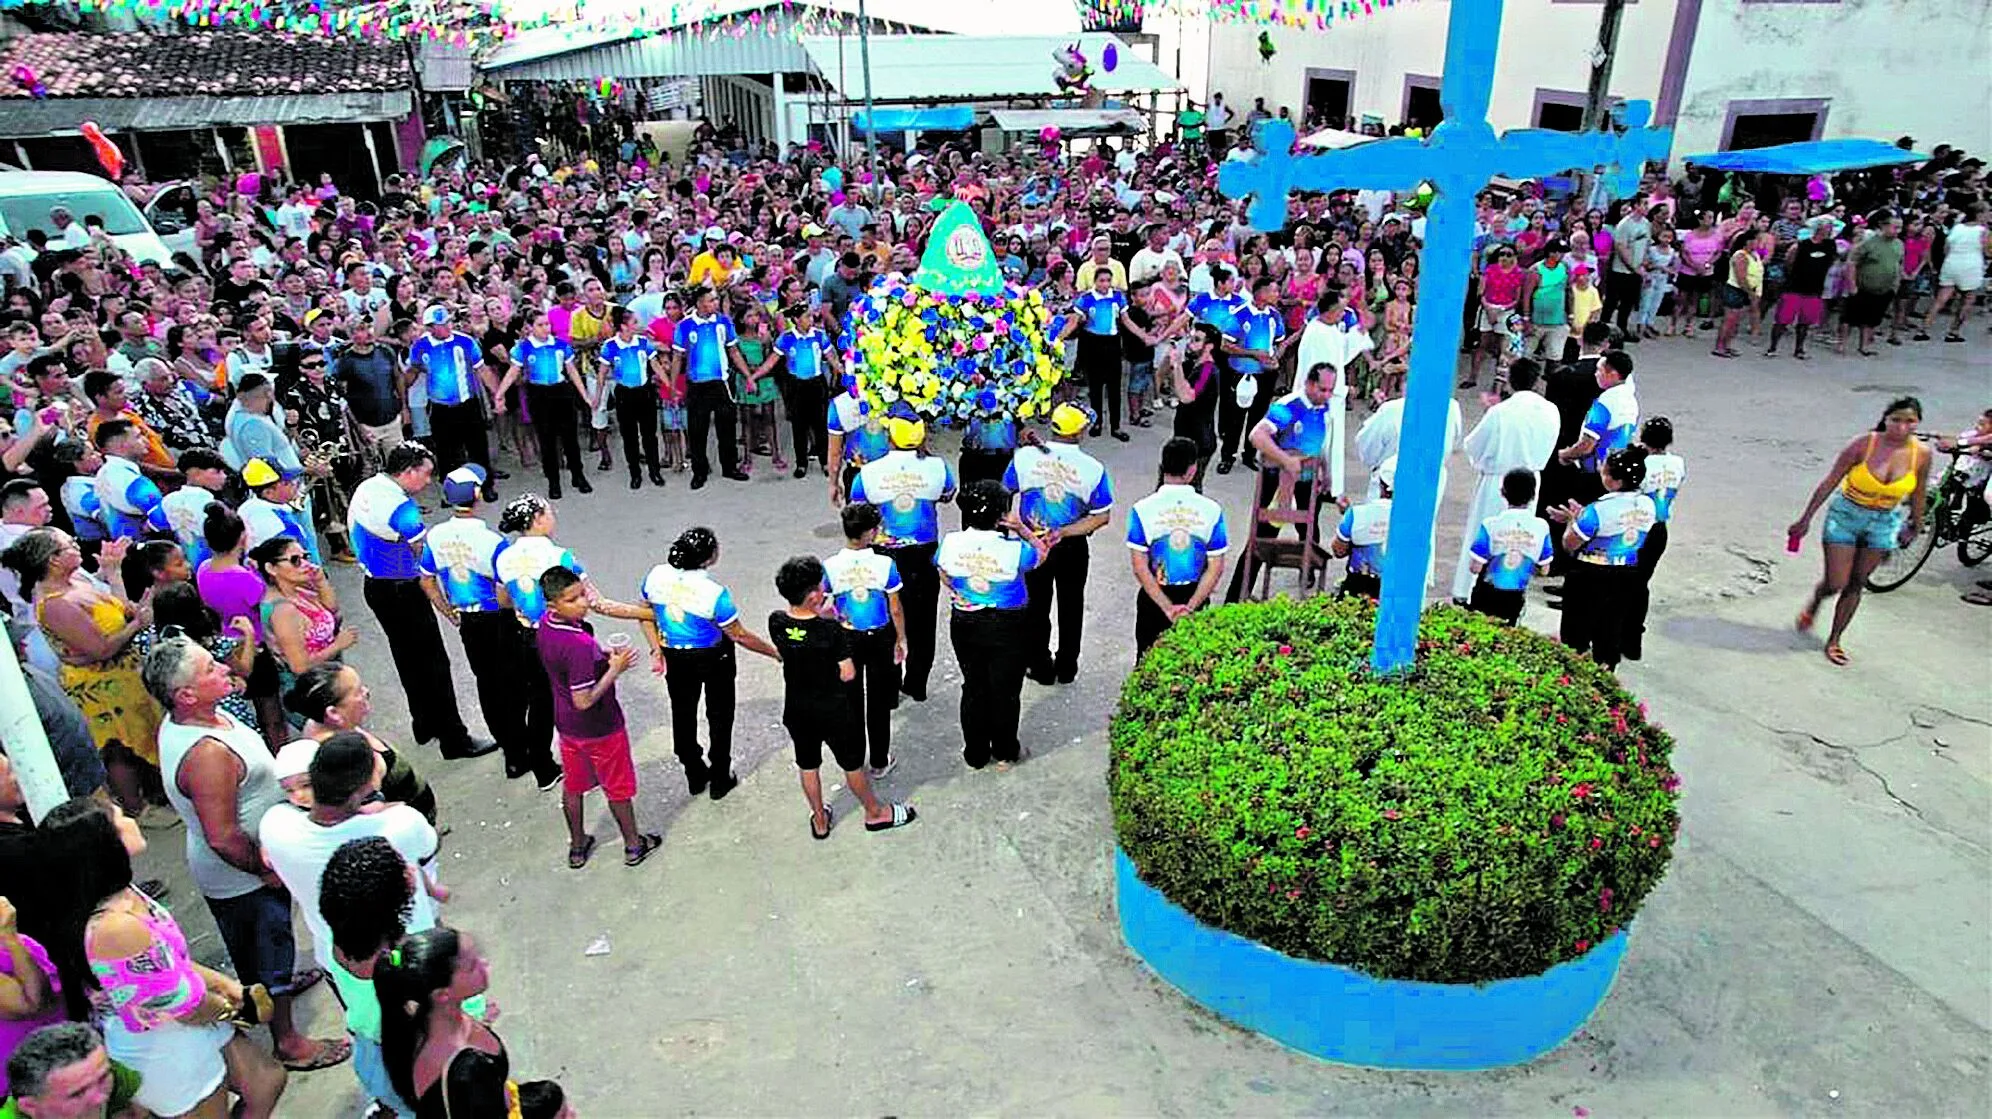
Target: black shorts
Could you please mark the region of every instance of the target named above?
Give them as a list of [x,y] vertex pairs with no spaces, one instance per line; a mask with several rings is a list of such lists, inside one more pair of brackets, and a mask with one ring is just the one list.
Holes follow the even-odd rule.
[[1872,328],[1880,325],[1886,317],[1894,296],[1893,292],[1872,293],[1856,291],[1846,297],[1842,313],[1843,322],[1849,326],[1859,328]]
[[1724,283],[1720,289],[1720,300],[1723,307],[1727,310],[1742,310],[1751,306],[1751,299],[1749,293],[1743,289],[1732,284]]
[[245,985],[263,983],[274,996],[288,994],[293,980],[296,944],[292,916],[292,896],[284,889],[264,885],[247,894],[227,899],[205,898],[238,980]]
[[863,769],[866,759],[864,741],[852,719],[848,708],[840,708],[834,712],[827,710],[785,716],[784,724],[792,739],[795,765],[803,771],[816,771],[822,766],[823,747],[827,745],[838,767],[848,773]]
[[1678,292],[1688,295],[1699,295],[1704,294],[1710,290],[1713,278],[1711,275],[1691,275],[1683,273],[1675,276],[1675,285]]

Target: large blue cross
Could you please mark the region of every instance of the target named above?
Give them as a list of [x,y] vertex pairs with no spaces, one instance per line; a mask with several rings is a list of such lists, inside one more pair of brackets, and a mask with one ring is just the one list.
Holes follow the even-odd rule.
[[1261,155],[1222,165],[1218,181],[1223,194],[1253,199],[1247,214],[1254,228],[1271,231],[1285,226],[1291,190],[1363,189],[1400,190],[1428,180],[1437,191],[1428,209],[1416,316],[1372,664],[1377,671],[1399,671],[1412,666],[1432,549],[1447,415],[1462,335],[1462,316],[1472,259],[1477,196],[1493,175],[1528,179],[1573,168],[1605,167],[1618,194],[1635,190],[1643,162],[1667,157],[1672,130],[1646,127],[1651,107],[1643,101],[1625,105],[1625,133],[1518,130],[1497,137],[1487,121],[1504,0],[1453,0],[1440,98],[1445,120],[1427,137],[1379,140],[1340,151],[1294,156],[1294,129],[1282,120],[1266,123],[1255,143]]

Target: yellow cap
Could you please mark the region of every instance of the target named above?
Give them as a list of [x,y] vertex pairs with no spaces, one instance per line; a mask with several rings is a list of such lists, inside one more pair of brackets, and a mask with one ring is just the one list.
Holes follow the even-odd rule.
[[902,449],[912,449],[921,446],[926,437],[926,428],[924,422],[893,417],[886,419],[884,423],[893,446]]
[[1050,415],[1050,425],[1055,434],[1068,437],[1077,435],[1091,425],[1092,419],[1085,410],[1068,403],[1063,403],[1054,408]]
[[244,484],[252,488],[256,488],[274,483],[280,480],[280,474],[262,458],[252,458],[244,466],[241,473]]

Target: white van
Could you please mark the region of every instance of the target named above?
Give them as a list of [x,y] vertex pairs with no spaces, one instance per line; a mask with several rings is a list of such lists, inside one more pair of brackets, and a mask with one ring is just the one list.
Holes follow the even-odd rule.
[[102,217],[107,233],[120,248],[140,261],[155,261],[167,268],[187,266],[174,258],[183,253],[192,259],[192,227],[169,221],[175,239],[188,242],[183,246],[170,245],[153,226],[148,211],[142,211],[113,183],[96,175],[70,172],[0,171],[0,230],[24,241],[27,230],[38,228],[53,236],[54,228],[48,214],[55,206],[65,207],[78,224],[91,214]]

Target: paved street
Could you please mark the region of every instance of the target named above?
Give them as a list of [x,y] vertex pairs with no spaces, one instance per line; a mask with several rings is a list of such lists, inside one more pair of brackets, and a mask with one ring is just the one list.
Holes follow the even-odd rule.
[[[856,827],[848,792],[831,842],[812,843],[779,720],[778,669],[743,653],[738,743],[744,786],[724,803],[688,802],[673,758],[663,687],[639,670],[621,686],[640,765],[639,820],[666,833],[665,851],[637,871],[607,853],[581,873],[567,871],[556,798],[502,779],[497,757],[450,764],[411,748],[444,803],[448,918],[487,945],[515,1078],[559,1078],[584,1116],[1060,1114],[1721,1115],[1984,1115],[1992,1110],[1992,613],[1957,601],[1975,578],[1944,551],[1903,591],[1869,598],[1846,641],[1854,666],[1835,669],[1790,623],[1820,565],[1816,535],[1796,558],[1783,552],[1784,530],[1832,454],[1903,392],[1925,401],[1928,429],[1956,433],[1992,400],[1983,333],[1970,345],[1885,347],[1883,357],[1713,361],[1704,342],[1652,341],[1635,349],[1643,412],[1672,416],[1690,472],[1655,588],[1657,632],[1624,677],[1679,739],[1686,826],[1671,873],[1638,917],[1621,981],[1589,1029],[1559,1052],[1525,1068],[1489,1074],[1405,1075],[1327,1066],[1212,1019],[1155,979],[1121,946],[1114,918],[1103,732],[1132,649],[1132,579],[1121,543],[1126,504],[1149,490],[1162,428],[1089,445],[1111,468],[1121,509],[1094,545],[1087,645],[1077,685],[1025,688],[1025,738],[1036,758],[1007,775],[961,765],[945,626],[933,700],[899,713],[901,764],[888,789],[920,807],[918,825],[881,838]],[[775,479],[764,465],[752,483],[628,494],[619,468],[589,497],[563,500],[559,533],[610,594],[626,597],[683,526],[713,525],[723,542],[717,569],[757,631],[776,604],[771,572],[782,557],[838,544],[822,480]],[[352,593],[365,639],[352,656],[375,690],[376,731],[405,742],[406,714],[377,626]],[[219,947],[186,879],[176,833],[159,834],[142,870],[175,880],[173,906],[210,959]],[[343,1069],[293,1078],[286,1115],[356,1115],[362,1101]],[[1458,458],[1439,533],[1442,582],[1458,546],[1466,487]],[[1249,476],[1212,479],[1242,537]],[[321,1030],[338,1022],[331,998],[313,993],[306,1005]],[[475,723],[474,696],[459,649],[454,654],[463,712]],[[1525,622],[1550,629],[1556,616],[1532,602]],[[514,463],[508,494],[530,485]],[[597,799],[596,834],[614,832]]]

